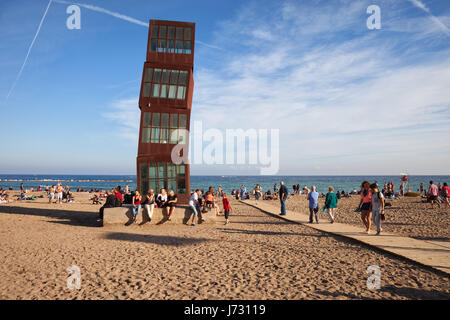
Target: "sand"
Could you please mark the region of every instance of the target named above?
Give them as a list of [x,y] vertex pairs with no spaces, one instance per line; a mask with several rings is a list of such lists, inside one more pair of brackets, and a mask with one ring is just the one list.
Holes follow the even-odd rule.
[[[450,241],[450,209],[441,204],[440,209],[435,205],[433,210],[429,203],[422,203],[422,198],[408,197],[403,197],[398,200],[385,200],[393,206],[385,206],[385,212],[386,220],[381,224],[384,231],[395,233],[403,236],[407,236],[422,240],[427,240]],[[337,223],[338,222],[360,226],[363,232],[365,229],[361,220],[361,214],[353,211],[358,207],[360,199],[360,195],[355,195],[350,198],[343,198],[339,200],[335,218]],[[287,209],[300,212],[309,213],[308,204],[305,195],[296,195],[288,198],[287,205]],[[325,200],[319,199],[320,208],[322,208]],[[376,233],[376,227],[372,224],[372,231]],[[326,220],[326,214],[323,219]]]
[[[240,203],[231,201],[235,210],[227,227],[221,223],[194,226],[167,224],[100,227],[96,219],[99,206],[88,204],[88,194],[76,194],[76,203],[58,205],[45,203],[46,199],[0,205],[0,269],[0,299],[7,299],[450,299],[449,277],[418,265],[352,241],[334,237],[301,225],[287,223]],[[367,277],[366,268],[371,265],[378,265],[381,269],[381,290],[368,290],[366,283]],[[68,274],[66,269],[73,264],[81,268],[81,290],[69,290],[66,283]]]

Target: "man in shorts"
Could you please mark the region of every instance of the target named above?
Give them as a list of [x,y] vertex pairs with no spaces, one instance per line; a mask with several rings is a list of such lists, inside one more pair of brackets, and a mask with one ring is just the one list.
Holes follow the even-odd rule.
[[58,183],[58,184],[56,188],[56,201],[59,205],[60,204],[62,203],[63,195],[64,188],[63,188],[61,183]]

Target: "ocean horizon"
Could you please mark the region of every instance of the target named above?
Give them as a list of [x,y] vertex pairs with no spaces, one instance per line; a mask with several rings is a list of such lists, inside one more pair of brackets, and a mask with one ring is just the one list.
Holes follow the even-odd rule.
[[[376,182],[381,185],[392,180],[398,191],[398,187],[401,183],[400,179],[402,175],[276,175],[272,176],[250,175],[191,175],[191,190],[200,189],[205,190],[210,186],[216,188],[220,185],[226,192],[230,192],[234,189],[236,189],[243,185],[249,190],[253,188],[258,183],[264,192],[268,190],[273,190],[274,183],[278,185],[280,181],[283,181],[291,191],[294,184],[298,184],[302,187],[307,186],[316,185],[319,192],[326,192],[329,185],[332,186],[337,190],[349,192],[353,190],[358,190],[360,185],[363,180],[367,180],[371,182]],[[70,186],[72,190],[80,188],[86,191],[95,190],[104,190],[112,188],[118,185],[125,187],[127,184],[131,190],[136,189],[136,175],[75,175],[53,174],[0,174],[0,188],[7,189],[11,188],[15,190],[19,189],[22,182],[27,189],[53,185],[59,182]],[[426,188],[430,179],[437,183],[450,182],[450,175],[408,175],[409,181],[409,188],[413,191],[418,191],[421,182]]]

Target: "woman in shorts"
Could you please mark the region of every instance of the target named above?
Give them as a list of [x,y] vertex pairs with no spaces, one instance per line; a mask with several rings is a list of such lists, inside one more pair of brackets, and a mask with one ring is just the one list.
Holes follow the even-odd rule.
[[372,193],[370,189],[370,184],[368,181],[364,181],[361,185],[361,198],[359,206],[359,209],[361,213],[361,218],[364,224],[366,229],[366,233],[370,233],[371,221],[371,211]]

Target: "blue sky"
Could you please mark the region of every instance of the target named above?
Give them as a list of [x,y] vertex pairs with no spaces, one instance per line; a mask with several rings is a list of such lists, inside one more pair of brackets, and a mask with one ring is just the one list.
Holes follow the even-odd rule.
[[[192,120],[202,120],[204,128],[280,128],[280,174],[396,174],[407,171],[411,174],[449,174],[450,146],[450,4],[447,0],[360,1],[115,1],[83,0],[81,4],[92,5],[142,21],[153,19],[190,21],[196,23],[195,82]],[[66,29],[67,4],[52,2],[16,87],[11,90],[47,6],[48,0],[1,0],[0,5],[0,126],[3,138],[0,154],[0,173],[134,174],[139,120],[138,98],[142,68],[146,57],[147,27],[81,6],[81,30]],[[253,173],[248,167],[192,165],[192,174],[236,174]],[[367,6],[375,4],[381,8],[381,30],[367,30]]]

